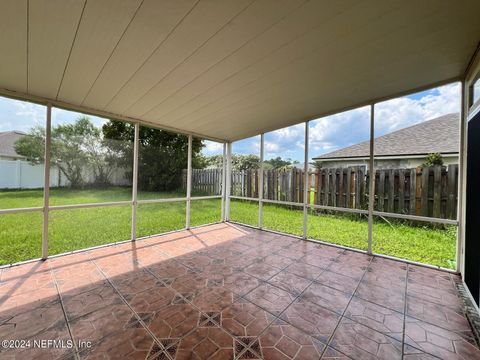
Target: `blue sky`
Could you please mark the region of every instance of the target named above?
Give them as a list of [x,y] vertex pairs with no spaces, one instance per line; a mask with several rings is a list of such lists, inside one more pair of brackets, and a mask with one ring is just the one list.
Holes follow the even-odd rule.
[[[379,103],[375,106],[375,137],[431,119],[449,113],[460,111],[460,87],[459,82],[444,86]],[[364,107],[314,120],[309,123],[309,155],[310,159],[314,156],[327,153],[369,139],[370,128],[370,118],[369,107]],[[265,134],[265,159],[278,156],[304,162],[304,124],[300,124]],[[259,137],[242,140],[233,144],[233,152],[246,154],[250,153],[259,154]]]
[[[376,105],[375,137],[446,114],[460,111],[460,89],[459,82],[444,86],[383,102]],[[309,153],[310,157],[330,152],[369,139],[369,107],[364,107],[353,110],[314,120],[309,123]],[[13,100],[0,97],[0,131],[17,130],[28,132],[31,127],[37,125],[45,125],[45,107],[31,103]],[[265,134],[265,159],[279,156],[303,162],[304,152],[304,123]],[[258,136],[233,143],[233,152],[243,154],[259,154],[259,145],[260,137]],[[78,117],[79,113],[58,109],[53,109],[52,118],[53,125],[60,123],[72,122]],[[223,154],[222,144],[207,141],[203,150],[204,155]],[[91,120],[99,127],[107,120],[99,117],[90,116]]]

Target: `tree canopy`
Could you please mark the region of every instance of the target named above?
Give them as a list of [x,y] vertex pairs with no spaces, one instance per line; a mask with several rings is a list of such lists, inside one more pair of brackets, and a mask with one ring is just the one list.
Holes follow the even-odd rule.
[[[101,131],[90,120],[88,116],[81,116],[72,124],[62,124],[52,127],[50,163],[56,165],[67,179],[71,187],[81,187],[85,185],[89,170],[93,173],[93,185],[102,186],[108,184],[114,164],[118,162],[118,156],[107,139],[103,138]],[[26,136],[19,139],[15,144],[15,149],[17,153],[24,156],[33,164],[43,163],[45,155],[45,128],[41,126],[35,126]]]
[[[188,146],[188,137],[182,134],[178,134],[163,130],[140,126],[139,139],[140,146],[138,168],[139,168],[138,187],[140,190],[151,191],[169,191],[178,189],[181,184],[182,178],[182,171],[187,168]],[[129,123],[113,120],[112,120],[102,126],[103,136],[107,139],[116,140],[120,146],[115,150],[120,154],[124,167],[132,166],[133,158],[134,125]],[[192,167],[204,167],[200,153],[203,146],[201,139],[193,138],[192,145]]]

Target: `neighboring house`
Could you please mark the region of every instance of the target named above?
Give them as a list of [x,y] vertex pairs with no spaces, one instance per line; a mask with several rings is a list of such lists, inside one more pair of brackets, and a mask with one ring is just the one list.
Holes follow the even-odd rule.
[[[433,153],[441,153],[445,165],[458,164],[459,140],[459,113],[453,113],[436,118],[375,138],[375,167],[379,169],[384,168],[414,168],[425,163],[427,155]],[[320,162],[322,167],[332,168],[364,165],[368,166],[370,141],[365,141],[329,153],[314,157],[313,161]]]
[[14,130],[12,131],[8,131],[0,132],[0,160],[24,160],[25,157],[16,153],[15,148],[15,142],[26,135],[24,132]]

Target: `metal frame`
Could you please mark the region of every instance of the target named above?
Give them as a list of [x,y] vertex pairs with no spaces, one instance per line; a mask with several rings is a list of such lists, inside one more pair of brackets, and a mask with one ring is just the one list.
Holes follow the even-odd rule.
[[190,229],[190,219],[191,197],[191,190],[192,168],[192,135],[188,135],[188,148],[187,153],[188,151],[187,162],[187,184],[186,199],[187,197],[186,204],[186,229]]
[[373,233],[373,214],[374,204],[375,188],[374,163],[374,140],[375,136],[374,132],[375,120],[375,105],[371,103],[370,108],[370,134],[369,145],[370,149],[369,168],[370,173],[369,182],[369,195],[368,218],[368,253],[372,255]]
[[137,187],[138,189],[138,168],[139,146],[139,124],[136,122],[134,130],[134,145],[133,168],[132,191],[132,210],[131,233],[131,239],[133,242],[136,238],[136,219],[138,200]]
[[258,202],[259,200],[258,217],[258,225],[261,230],[263,227],[263,217],[264,187],[264,137],[264,133],[262,133],[260,137],[260,158],[259,181],[259,186],[258,193],[259,197]]
[[[222,185],[222,194],[213,196],[191,197],[192,157],[192,139],[194,135],[213,141],[224,141],[199,134],[188,133],[187,196],[181,198],[138,200],[137,194],[138,182],[138,162],[139,128],[140,124],[159,128],[156,124],[76,106],[39,97],[16,93],[0,88],[0,94],[12,98],[47,105],[47,116],[46,123],[47,133],[45,149],[44,198],[43,207],[7,209],[0,209],[0,215],[5,214],[42,211],[44,215],[42,246],[42,259],[46,259],[48,255],[48,228],[49,220],[48,216],[50,211],[85,208],[128,205],[132,205],[132,224],[131,241],[136,240],[136,212],[138,204],[165,203],[186,201],[186,229],[190,229],[190,217],[191,201],[220,198],[222,202],[222,222],[230,221],[230,199],[235,199],[259,202],[259,228],[263,229],[263,203],[268,203],[302,207],[304,212],[303,231],[303,238],[308,239],[307,223],[308,219],[308,209],[321,209],[360,214],[368,214],[369,220],[368,253],[372,253],[373,233],[373,216],[381,216],[419,221],[458,225],[459,231],[457,250],[457,266],[462,272],[463,260],[464,222],[465,162],[465,153],[466,145],[465,132],[466,120],[468,116],[469,90],[469,75],[478,73],[480,66],[480,60],[476,59],[465,77],[466,81],[462,83],[462,111],[460,165],[461,170],[459,180],[459,205],[458,220],[451,220],[373,211],[374,195],[374,176],[370,177],[369,210],[361,210],[308,204],[308,168],[309,118],[305,123],[305,178],[303,203],[299,203],[264,199],[263,184],[264,134],[261,134],[261,157],[259,198],[231,196],[232,142],[224,142]],[[52,105],[61,108],[99,116],[108,117],[130,122],[135,125],[134,155],[132,187],[132,200],[126,201],[70,205],[49,206],[49,190],[51,131],[51,111]],[[460,78],[453,78],[435,84],[405,92],[390,97],[380,98],[369,104],[371,109],[370,128],[370,169],[374,169],[374,107],[376,102],[388,100],[396,97],[450,83]],[[316,116],[313,119],[356,108],[367,105],[363,103],[344,108],[337,111]],[[165,130],[185,134],[185,132],[173,128],[161,127]]]
[[[317,240],[308,238],[308,209],[319,209],[350,213],[368,215],[368,249],[366,253],[387,258],[399,260],[410,263],[434,268],[438,267],[381,254],[377,254],[373,252],[373,230],[374,216],[378,216],[399,219],[459,226],[459,234],[461,230],[461,211],[458,212],[459,215],[457,220],[434,218],[413,215],[382,212],[374,210],[375,192],[375,176],[369,176],[369,200],[368,210],[354,209],[311,204],[308,203],[308,175],[305,178],[303,203],[264,199],[263,196],[263,186],[259,192],[259,198],[246,197],[227,195],[227,199],[234,199],[250,201],[257,201],[259,205],[259,226],[255,227],[247,224],[242,224],[244,225],[263,230],[263,204],[266,203],[302,207],[304,212],[303,227],[303,236],[299,238],[321,242]],[[373,174],[375,169],[375,156],[374,151],[375,147],[375,105],[377,101],[368,104],[370,108],[370,135],[369,139],[370,147],[370,153],[368,159],[370,174]],[[306,175],[308,173],[309,121],[305,121],[305,129],[304,170]],[[263,169],[264,134],[261,134],[260,142],[261,172],[263,174]],[[461,132],[461,146],[465,148],[465,135],[463,129]],[[462,199],[459,194],[459,210],[464,211]],[[459,188],[464,186],[464,177],[459,177]],[[461,155],[460,168],[464,171],[464,163],[465,159]],[[421,90],[426,90],[436,86],[444,85],[450,82],[444,82]],[[461,258],[459,253],[461,246],[457,244],[457,259]],[[457,267],[454,272],[459,272],[461,263],[457,261]],[[227,177],[231,178],[231,168],[227,168]],[[462,243],[459,235],[457,239],[458,244]],[[387,98],[378,100],[381,101],[390,100]],[[226,220],[235,223],[239,223],[228,219]],[[263,183],[263,176],[259,182]],[[271,232],[280,233],[271,230],[267,230]],[[480,72],[480,60],[478,66]],[[412,92],[409,92],[402,95],[407,95]],[[325,244],[336,246],[336,245],[327,243]],[[440,268],[449,271],[453,270]],[[462,122],[461,126],[465,126]],[[343,248],[343,246],[337,246]]]
[[49,198],[50,176],[50,168],[51,146],[51,104],[47,104],[46,113],[46,132],[44,160],[44,192],[43,221],[42,244],[42,259],[46,259],[48,256],[48,236],[49,214]]
[[305,240],[308,236],[308,207],[310,190],[308,185],[309,183],[309,151],[309,120],[305,124],[305,129],[304,152],[304,194],[303,205],[303,237]]

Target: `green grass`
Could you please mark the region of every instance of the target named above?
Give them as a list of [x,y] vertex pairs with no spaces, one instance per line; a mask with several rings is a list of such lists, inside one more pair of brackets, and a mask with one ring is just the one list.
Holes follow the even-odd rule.
[[[56,254],[107,243],[129,239],[131,228],[131,207],[127,205],[105,207],[50,211],[49,231],[49,254]],[[373,248],[374,252],[454,269],[456,236],[456,226],[442,227],[418,226],[376,218],[374,224],[374,235]],[[43,213],[20,213],[0,215],[0,265],[40,257],[42,224]],[[360,249],[367,249],[368,224],[365,218],[338,214],[328,214],[308,213],[308,237],[332,243]],[[184,228],[185,224],[185,202],[145,204],[139,205],[137,211],[137,237],[141,237]],[[51,189],[51,205],[105,202],[128,200],[132,190],[123,188],[113,188],[104,190],[83,190]],[[282,206],[264,204],[263,224],[264,228],[296,235],[302,235],[303,227],[303,210]],[[221,216],[221,199],[197,200],[191,202],[191,225],[195,226],[219,221]],[[0,208],[7,208],[41,206],[43,193],[39,190],[0,191]],[[258,224],[258,204],[255,202],[231,200],[231,220],[255,226]],[[149,193],[141,192],[139,198],[182,197],[180,193]]]

